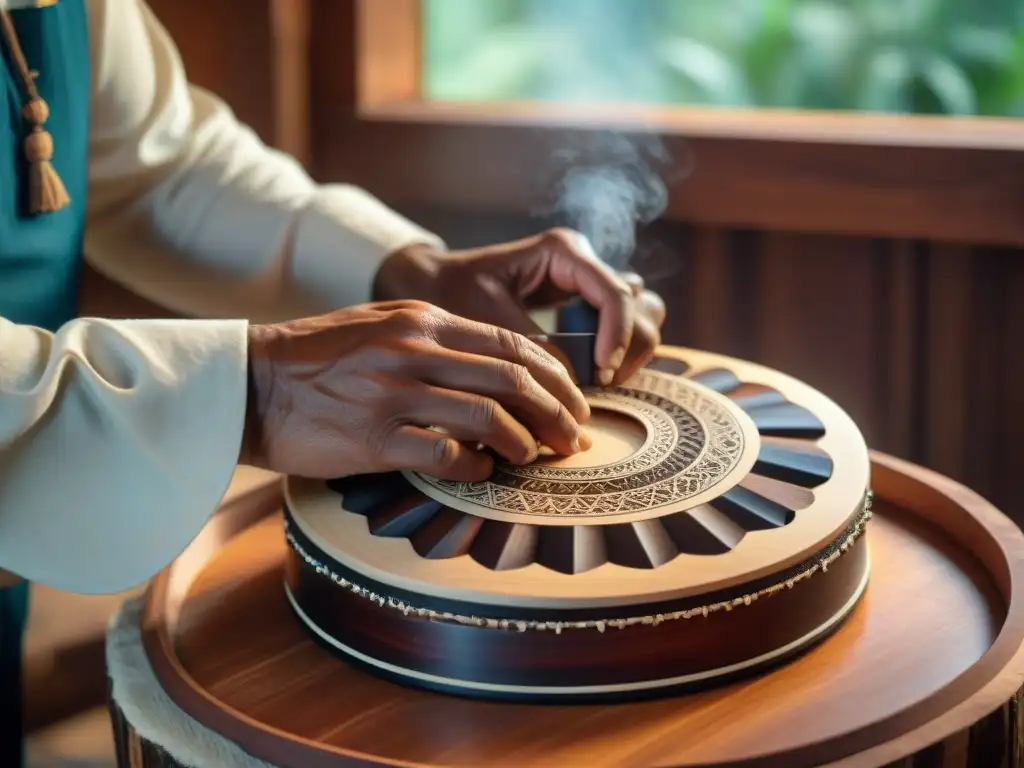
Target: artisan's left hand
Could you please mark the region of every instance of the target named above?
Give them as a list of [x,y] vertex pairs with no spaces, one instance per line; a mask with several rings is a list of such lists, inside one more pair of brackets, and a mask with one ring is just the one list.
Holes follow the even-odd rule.
[[617,273],[598,259],[584,236],[570,230],[554,229],[537,236],[505,244],[441,253],[424,246],[410,247],[388,257],[378,274],[375,286],[375,300],[418,299],[440,306],[453,314],[505,328],[524,335],[543,333],[526,314],[528,310],[556,305],[579,295],[600,311],[595,356],[600,384],[622,383],[650,360],[660,340],[660,330],[665,318],[665,306],[659,297],[644,288],[643,280],[635,274]]

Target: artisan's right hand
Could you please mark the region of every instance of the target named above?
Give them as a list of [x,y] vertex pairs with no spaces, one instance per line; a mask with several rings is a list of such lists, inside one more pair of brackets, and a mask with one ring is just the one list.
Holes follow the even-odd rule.
[[[491,454],[476,447],[481,443],[511,463],[522,464],[536,459],[539,441],[559,454],[570,455],[590,446],[580,424],[589,418],[589,406],[561,363],[539,346],[518,334],[458,317],[423,302],[401,301],[362,305],[318,317],[280,324],[251,326],[249,335],[250,389],[243,461],[282,473],[321,478],[408,469],[451,480],[484,480],[494,469]],[[448,435],[427,427],[443,428]]]

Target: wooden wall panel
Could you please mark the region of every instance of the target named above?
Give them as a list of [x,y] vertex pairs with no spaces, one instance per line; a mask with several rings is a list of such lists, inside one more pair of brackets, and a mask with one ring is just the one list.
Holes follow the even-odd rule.
[[243,3],[236,0],[206,0],[202,3],[177,0],[148,0],[148,4],[176,42],[191,81],[229,99],[232,109],[266,141],[273,142],[275,124],[273,82],[273,39],[268,0],[251,0]]

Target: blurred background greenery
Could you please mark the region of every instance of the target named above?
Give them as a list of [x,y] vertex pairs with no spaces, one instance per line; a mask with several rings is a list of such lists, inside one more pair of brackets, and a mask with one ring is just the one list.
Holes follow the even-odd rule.
[[665,104],[814,109],[1024,117],[1024,0],[422,0],[425,42],[424,93],[427,99],[462,101],[524,100],[638,101]]

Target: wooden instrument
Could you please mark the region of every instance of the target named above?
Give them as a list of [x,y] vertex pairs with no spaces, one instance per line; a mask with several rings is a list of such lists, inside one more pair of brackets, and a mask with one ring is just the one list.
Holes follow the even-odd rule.
[[[1021,685],[1024,680],[1024,534],[973,492],[926,470],[866,450],[853,423],[834,403],[805,385],[756,365],[689,350],[663,348],[654,364],[624,388],[592,393],[594,450],[568,460],[550,456],[530,467],[504,467],[485,485],[464,486],[417,475],[352,478],[327,484],[291,479],[277,498],[225,508],[148,590],[135,644],[118,637],[109,656],[135,653],[147,669],[124,678],[113,663],[111,709],[121,768],[286,768],[538,766],[742,766],[746,768],[1015,768],[1022,759]],[[654,697],[650,702],[608,703],[607,699]],[[703,685],[707,690],[674,696],[662,694]]]
[[567,702],[646,697],[722,683],[774,666],[825,639],[851,613],[868,584],[869,457],[856,424],[833,402],[804,383],[754,364],[694,350],[663,349],[660,357],[620,388],[588,389],[593,449],[569,458],[547,455],[528,466],[499,465],[488,482],[454,483],[410,472],[353,477],[327,482],[289,478],[286,489],[287,599],[304,629],[327,649],[377,675],[434,690],[494,699]]

